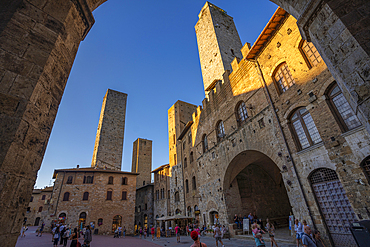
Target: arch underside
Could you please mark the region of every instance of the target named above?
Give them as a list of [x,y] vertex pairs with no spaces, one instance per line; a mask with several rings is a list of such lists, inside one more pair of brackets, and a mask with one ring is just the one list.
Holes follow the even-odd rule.
[[291,211],[291,206],[289,200],[280,171],[276,164],[267,156],[260,152],[256,151],[244,151],[236,156],[230,163],[226,172],[224,183],[225,201],[227,208],[228,218],[230,222],[235,214],[244,216],[250,213],[256,213],[258,217],[264,219],[268,218],[275,219],[277,222],[284,223],[286,222]]

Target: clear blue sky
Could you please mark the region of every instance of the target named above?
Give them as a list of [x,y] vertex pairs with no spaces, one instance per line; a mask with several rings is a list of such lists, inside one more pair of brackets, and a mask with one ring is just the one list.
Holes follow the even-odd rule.
[[[178,99],[200,106],[204,95],[197,45],[194,27],[198,19],[198,15],[205,2],[204,0],[177,1],[162,0],[158,1],[148,0],[127,1],[117,0],[109,0],[94,11],[95,23],[86,38],[80,45],[56,118],[36,184],[38,188],[49,185],[54,168],[74,168],[78,164],[82,167],[90,166],[102,101],[108,87],[128,94],[122,170],[131,171],[132,148],[133,142],[138,138],[145,138],[153,141],[152,169],[168,163],[168,136],[167,111]],[[234,20],[243,44],[247,42],[253,44],[276,9],[276,5],[267,0],[260,1],[254,0],[213,0],[212,3],[226,11]]]

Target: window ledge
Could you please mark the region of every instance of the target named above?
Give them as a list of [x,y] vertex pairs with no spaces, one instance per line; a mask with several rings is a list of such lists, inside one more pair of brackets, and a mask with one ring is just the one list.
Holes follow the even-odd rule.
[[358,127],[353,129],[341,134],[342,137],[346,137],[355,133],[364,129],[366,128],[362,125]]
[[322,142],[318,143],[312,146],[298,152],[296,153],[299,155],[309,152],[324,145],[324,144],[325,143]]

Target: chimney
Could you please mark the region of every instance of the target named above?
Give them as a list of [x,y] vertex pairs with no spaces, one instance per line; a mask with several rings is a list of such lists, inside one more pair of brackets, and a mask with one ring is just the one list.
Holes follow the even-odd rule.
[[77,165],[77,170],[79,167],[79,165]]

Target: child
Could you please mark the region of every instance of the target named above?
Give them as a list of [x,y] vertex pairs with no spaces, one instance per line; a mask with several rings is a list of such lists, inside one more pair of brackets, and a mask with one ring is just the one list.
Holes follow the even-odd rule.
[[259,229],[257,224],[253,224],[252,226],[252,230],[254,237],[259,239],[261,243],[265,244],[264,243],[264,241],[262,237],[262,233],[266,233],[263,230]]

